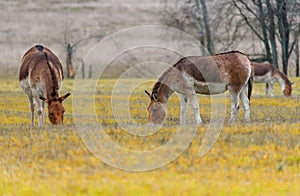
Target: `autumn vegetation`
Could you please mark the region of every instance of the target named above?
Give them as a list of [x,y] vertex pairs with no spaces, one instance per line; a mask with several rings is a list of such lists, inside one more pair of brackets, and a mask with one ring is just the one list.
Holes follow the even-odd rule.
[[[294,87],[293,96],[289,98],[282,97],[279,85],[275,85],[275,97],[264,97],[264,84],[254,84],[254,94],[251,100],[251,123],[247,124],[243,120],[243,110],[239,111],[236,123],[232,125],[225,124],[215,146],[203,157],[198,156],[199,146],[209,123],[210,115],[210,98],[206,96],[198,96],[204,124],[198,128],[197,132],[191,144],[177,159],[161,168],[145,172],[129,172],[118,169],[104,163],[88,150],[78,133],[73,118],[72,99],[66,100],[65,105],[66,112],[63,126],[51,126],[47,119],[44,127],[32,127],[30,123],[30,115],[28,103],[25,95],[19,87],[18,81],[13,78],[1,79],[1,84],[5,84],[2,88],[0,95],[0,118],[1,122],[0,147],[0,195],[33,195],[42,194],[71,195],[75,194],[82,195],[297,195],[300,191],[300,146],[299,117],[300,111],[299,92],[300,80],[293,77]],[[135,150],[142,150],[156,148],[171,139],[179,122],[179,104],[177,96],[173,95],[168,105],[168,117],[163,128],[146,140],[130,134],[118,126],[110,109],[111,93],[115,80],[111,79],[103,79],[98,81],[97,89],[95,95],[86,94],[81,97],[94,96],[98,122],[102,124],[107,135],[115,142],[127,148]],[[148,99],[142,90],[138,88],[129,99],[130,103],[130,112],[137,123],[147,123],[147,118],[146,108],[148,103]],[[61,93],[72,91],[73,80],[65,80]],[[89,125],[88,118],[82,117],[82,124]],[[224,103],[229,107],[228,97]],[[86,82],[94,82],[96,80],[88,80]],[[227,119],[229,114],[227,109]]]

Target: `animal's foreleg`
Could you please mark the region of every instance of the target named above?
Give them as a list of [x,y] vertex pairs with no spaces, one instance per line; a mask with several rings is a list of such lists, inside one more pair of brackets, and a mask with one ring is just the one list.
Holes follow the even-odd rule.
[[243,107],[245,111],[245,120],[248,122],[250,122],[250,103],[246,93],[245,87],[241,92],[240,97],[242,101]]
[[185,95],[181,95],[180,101],[181,109],[180,124],[183,125],[185,124],[185,120],[187,105],[188,97]]
[[268,94],[269,87],[269,83],[266,83],[265,96],[269,95]]
[[274,95],[273,82],[270,82],[269,84],[270,94],[273,98]]
[[189,97],[189,98],[191,101],[192,108],[193,108],[196,121],[197,124],[201,124],[202,122],[202,120],[200,116],[199,107],[198,101],[197,97],[196,92],[193,92]]

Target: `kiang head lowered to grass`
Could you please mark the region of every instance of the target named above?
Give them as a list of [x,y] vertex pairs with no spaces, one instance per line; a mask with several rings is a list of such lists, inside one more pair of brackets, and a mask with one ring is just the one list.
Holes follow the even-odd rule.
[[63,116],[65,111],[63,106],[62,103],[69,95],[70,97],[70,93],[68,93],[63,96],[57,98],[51,99],[46,98],[42,97],[38,97],[42,100],[48,104],[48,116],[51,123],[56,125],[61,124],[63,124]]
[[[239,106],[238,103],[239,98],[241,98],[245,112],[245,120],[249,122],[250,120],[250,105],[249,103],[252,90],[253,75],[251,63],[247,56],[240,52],[235,51],[204,57],[196,56],[185,57],[181,59],[175,64],[167,69],[160,77],[154,85],[152,89],[152,93],[145,91],[150,99],[150,103],[148,107],[149,123],[158,124],[162,124],[166,116],[165,106],[169,98],[175,91],[182,95],[180,100],[181,108],[180,124],[185,124],[185,117],[188,99],[190,101],[194,112],[196,123],[201,124],[202,122],[199,111],[199,105],[196,93],[207,95],[219,94],[229,90],[229,94],[231,103],[231,114],[229,119],[229,123],[233,122],[238,111]],[[245,90],[248,86],[248,92]]]
[[22,64],[20,68],[19,79],[20,85],[23,90],[26,94],[28,98],[30,103],[31,119],[31,124],[34,125],[34,108],[35,106],[37,111],[38,117],[38,125],[43,125],[44,113],[44,103],[46,102],[48,105],[48,116],[51,123],[56,125],[59,124],[63,124],[63,120],[64,108],[62,102],[71,94],[69,93],[59,97],[59,90],[62,84],[63,77],[63,71],[62,66],[59,60],[54,53],[45,47],[41,45],[36,45],[30,49],[26,52],[22,59]]
[[261,83],[266,83],[266,88],[265,95],[268,95],[268,91],[270,90],[270,96],[274,96],[273,84],[277,81],[280,85],[283,93],[283,95],[288,97],[291,96],[292,92],[292,85],[293,83],[289,80],[287,76],[279,70],[273,65],[272,64],[262,63],[252,62],[252,63],[254,67],[254,82]]
[[165,107],[162,103],[158,98],[156,93],[153,93],[151,94],[147,91],[144,92],[149,96],[150,100],[151,100],[149,105],[147,109],[148,111],[148,119],[149,123],[158,125],[163,123],[166,117],[166,112]]

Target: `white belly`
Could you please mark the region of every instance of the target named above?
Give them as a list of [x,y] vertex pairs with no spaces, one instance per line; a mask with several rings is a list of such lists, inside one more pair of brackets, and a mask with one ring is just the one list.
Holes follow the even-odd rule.
[[268,72],[267,74],[260,76],[254,76],[254,82],[261,83],[266,83],[271,82],[272,78],[271,76],[271,72]]

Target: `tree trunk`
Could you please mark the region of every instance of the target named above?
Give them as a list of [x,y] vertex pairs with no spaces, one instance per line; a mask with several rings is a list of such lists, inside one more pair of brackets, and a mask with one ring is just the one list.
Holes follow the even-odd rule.
[[200,15],[200,9],[198,0],[194,0],[195,7],[195,11],[197,23],[197,27],[199,36],[199,40],[202,45],[205,46],[203,33]]
[[299,60],[300,56],[299,51],[299,40],[297,40],[295,47],[295,51],[294,49],[296,57],[295,61],[296,67],[296,77],[299,77]]
[[85,77],[85,64],[83,60],[82,61],[81,65],[82,71],[82,79],[86,78]]
[[92,78],[92,65],[89,65],[89,78]]
[[277,6],[277,10],[278,26],[280,37],[281,46],[282,54],[282,67],[283,65],[282,71],[287,75],[288,70],[288,66],[289,48],[289,33],[290,31],[287,17],[287,13],[286,0],[276,0]]
[[210,29],[208,13],[206,4],[206,0],[200,0],[202,8],[203,14],[204,23],[205,27],[207,43],[207,47],[210,54],[214,54],[214,50],[213,41],[211,37],[211,33]]
[[269,34],[270,40],[272,51],[272,62],[271,62],[277,69],[278,67],[278,54],[276,44],[276,32],[274,18],[274,11],[272,6],[270,2],[270,0],[266,0],[267,9],[268,9],[269,27]]
[[72,62],[72,57],[73,49],[70,44],[68,44],[67,49],[67,57],[66,61],[67,67],[67,78],[74,78],[74,76],[75,76],[73,67]]
[[260,22],[263,35],[263,40],[265,47],[267,59],[269,63],[272,63],[273,62],[271,54],[271,52],[269,44],[269,40],[267,31],[267,27],[265,21],[265,15],[263,10],[263,6],[261,0],[258,0],[259,14],[259,22]]

